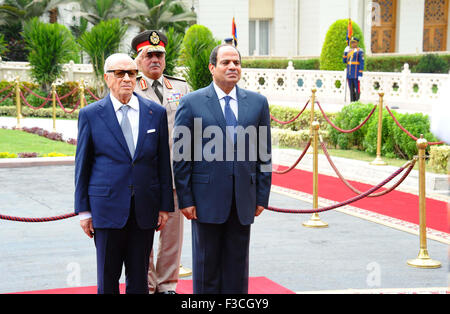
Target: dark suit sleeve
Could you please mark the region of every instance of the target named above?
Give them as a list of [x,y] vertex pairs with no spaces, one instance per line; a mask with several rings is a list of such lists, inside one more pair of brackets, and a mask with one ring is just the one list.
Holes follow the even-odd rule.
[[264,97],[262,113],[261,113],[258,136],[258,150],[257,173],[257,195],[256,204],[267,208],[269,200],[270,190],[271,186],[272,170],[271,145],[270,113],[267,99]]
[[174,142],[173,147],[173,167],[176,190],[180,209],[192,206],[195,206],[195,202],[191,187],[192,152],[193,119],[193,116],[190,107],[190,105],[186,97],[182,97],[179,105],[177,109],[175,117],[173,138]]
[[93,148],[91,136],[91,130],[85,110],[80,110],[78,120],[78,129],[77,144],[75,162],[75,213],[78,213],[91,210],[89,202],[88,188],[93,157]]
[[173,188],[172,185],[172,174],[170,162],[169,136],[168,131],[168,124],[166,111],[164,110],[161,116],[160,122],[159,139],[158,164],[159,173],[160,191],[161,198],[160,207],[160,211],[173,212],[174,210]]

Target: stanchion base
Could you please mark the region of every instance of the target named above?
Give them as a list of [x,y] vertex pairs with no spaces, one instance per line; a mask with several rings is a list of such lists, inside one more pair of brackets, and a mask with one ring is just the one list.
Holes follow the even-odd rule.
[[188,277],[192,275],[192,270],[188,268],[186,268],[182,265],[180,265],[179,272],[179,277],[181,277],[179,278]]
[[323,228],[328,227],[328,223],[322,221],[317,213],[316,213],[312,215],[312,217],[307,221],[302,223],[302,224],[304,227],[313,228]]
[[421,249],[417,258],[415,259],[408,260],[407,263],[410,266],[420,268],[440,268],[441,266],[441,262],[431,259],[428,254],[427,250],[425,250]]
[[377,158],[373,161],[369,163],[372,165],[381,166],[387,165],[387,163],[380,158],[382,157],[376,157]]

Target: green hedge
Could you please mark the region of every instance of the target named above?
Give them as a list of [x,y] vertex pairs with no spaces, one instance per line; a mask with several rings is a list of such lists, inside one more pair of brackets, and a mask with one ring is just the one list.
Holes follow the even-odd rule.
[[[27,106],[22,106],[22,116],[24,117],[53,118],[53,108],[43,108],[36,110],[32,109]],[[72,114],[65,113],[59,106],[56,110],[56,118],[73,119],[78,119],[78,115],[79,109],[75,110]],[[16,117],[16,106],[0,106],[0,116],[7,116]]]
[[449,167],[448,161],[450,157],[450,146],[446,145],[441,145],[443,146],[432,146],[430,149],[430,156],[429,163],[430,165],[433,169],[434,170],[438,172],[447,173],[448,171],[448,165]]
[[319,58],[310,58],[312,59],[299,60],[293,59],[295,60],[281,59],[242,59],[242,68],[258,68],[279,69],[287,69],[289,61],[292,61],[294,69],[305,70],[318,70],[320,66]]
[[[272,119],[271,123],[272,128],[288,129],[293,131],[306,130],[310,130],[310,109],[306,109],[300,116],[298,119],[291,123],[286,125],[281,124],[273,120]],[[288,121],[294,118],[303,109],[304,103],[297,108],[288,107],[276,105],[270,105],[269,109],[272,116],[281,121]],[[328,125],[326,121],[320,111],[316,109],[315,119],[320,125],[320,130],[326,130]],[[327,113],[327,116],[331,119],[335,118],[336,113]]]
[[[417,66],[422,58],[424,58],[428,55],[416,56],[369,56],[365,55],[365,71],[376,72],[402,72],[405,63],[408,63],[410,68],[411,72],[416,73],[419,69]],[[295,69],[310,70],[320,70],[320,63],[318,57],[305,60],[273,59],[243,59],[242,64],[243,68],[259,68],[282,69],[286,69],[289,61],[293,61],[293,65]],[[448,69],[450,68],[450,54],[441,54],[437,56],[448,66],[443,66],[438,73],[448,73]]]
[[[389,114],[384,108],[382,120],[383,127],[382,132],[382,138],[381,155],[391,158],[399,157],[403,159],[411,159],[417,152],[416,142],[412,139],[402,130],[397,125]],[[338,131],[329,127],[330,135],[330,143],[342,149],[356,148],[375,155],[377,151],[378,117],[378,111],[377,109],[368,122],[362,128],[355,132],[346,134]],[[428,116],[420,113],[408,113],[402,114],[395,111],[391,110],[396,118],[402,126],[412,134],[418,138],[422,133],[429,142],[438,141],[430,131],[430,125]],[[361,124],[373,108],[373,104],[364,104],[357,102],[345,106],[336,116],[334,123],[339,127],[343,129],[351,129]],[[428,146],[427,151],[430,151]]]

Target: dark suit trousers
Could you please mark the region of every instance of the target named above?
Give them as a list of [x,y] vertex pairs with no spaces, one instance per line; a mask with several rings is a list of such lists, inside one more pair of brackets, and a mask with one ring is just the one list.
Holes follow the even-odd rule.
[[122,266],[125,265],[126,289],[126,294],[148,294],[147,276],[149,264],[149,257],[153,242],[154,229],[142,230],[137,226],[134,208],[134,197],[132,197],[129,219],[123,229],[95,229],[94,237],[97,254],[97,276],[98,294],[119,294],[119,281],[122,271]]
[[234,197],[229,219],[223,224],[215,224],[201,223],[192,219],[193,273],[193,290],[194,294],[248,294],[249,258],[250,225],[244,226],[240,224],[237,213]]

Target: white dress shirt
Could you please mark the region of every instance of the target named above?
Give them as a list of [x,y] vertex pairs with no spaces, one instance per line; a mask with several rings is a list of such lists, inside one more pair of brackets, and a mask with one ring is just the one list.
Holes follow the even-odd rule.
[[222,111],[225,117],[225,101],[224,97],[226,96],[230,96],[231,97],[230,102],[230,106],[236,118],[237,121],[238,119],[238,106],[237,97],[236,86],[233,88],[229,94],[227,94],[219,87],[213,82],[213,85],[219,100],[221,107]]
[[[128,118],[132,129],[133,140],[135,148],[137,145],[137,141],[139,133],[139,103],[138,98],[133,94],[131,98],[127,104],[130,108],[127,113]],[[123,112],[119,109],[124,105],[111,94],[110,93],[110,98],[113,105],[116,116],[118,120],[120,126],[123,116]],[[80,220],[88,219],[92,217],[91,213],[88,211],[80,212],[78,216],[79,216]]]

